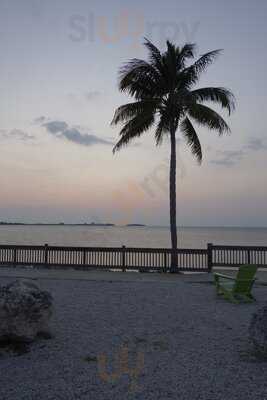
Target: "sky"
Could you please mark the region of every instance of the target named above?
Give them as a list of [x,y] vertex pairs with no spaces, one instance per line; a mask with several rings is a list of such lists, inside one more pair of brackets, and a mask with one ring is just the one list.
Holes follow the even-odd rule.
[[265,122],[267,110],[266,85],[267,3],[263,0],[252,2],[248,0],[223,1],[211,0],[165,1],[140,1],[30,0],[0,0],[0,143],[1,147],[0,168],[0,220],[31,222],[109,222],[120,224],[144,222],[153,225],[167,225],[169,220],[168,180],[170,144],[167,136],[161,147],[155,147],[153,129],[114,156],[111,148],[118,138],[119,128],[109,126],[117,106],[132,100],[118,91],[118,71],[122,64],[132,58],[146,58],[146,52],[142,44],[145,36],[163,50],[166,38],[182,46],[185,42],[196,43],[199,55],[209,50],[224,49],[223,53],[202,77],[199,86],[224,86],[232,90],[237,100],[236,112],[230,117],[223,113],[233,132],[223,137],[198,127],[204,155],[203,164],[199,166],[177,132],[177,212],[178,226],[267,226],[267,170],[266,166],[267,140]]

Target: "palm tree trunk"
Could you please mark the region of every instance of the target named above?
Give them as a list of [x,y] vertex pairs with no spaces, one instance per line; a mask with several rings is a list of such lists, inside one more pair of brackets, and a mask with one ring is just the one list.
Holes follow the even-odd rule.
[[171,242],[172,248],[171,261],[171,265],[170,272],[174,273],[178,272],[177,243],[177,237],[176,214],[176,144],[175,129],[171,129],[170,133],[171,139],[171,147],[170,170],[170,183],[169,187],[170,193],[170,224]]

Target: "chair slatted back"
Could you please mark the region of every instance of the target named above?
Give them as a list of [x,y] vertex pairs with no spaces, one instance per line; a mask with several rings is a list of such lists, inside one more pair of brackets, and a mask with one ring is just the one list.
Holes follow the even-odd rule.
[[233,290],[235,293],[244,294],[250,293],[255,277],[257,270],[257,266],[255,265],[242,265],[240,267],[236,277],[235,285]]

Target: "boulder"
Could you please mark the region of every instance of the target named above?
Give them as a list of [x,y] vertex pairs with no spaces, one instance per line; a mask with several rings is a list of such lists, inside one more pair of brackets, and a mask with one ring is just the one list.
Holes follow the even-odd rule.
[[33,280],[17,280],[5,286],[0,287],[0,341],[30,342],[34,340],[38,333],[47,332],[48,330],[48,323],[52,313],[52,297],[49,292],[41,290]]
[[250,340],[253,346],[256,353],[264,357],[267,357],[267,305],[265,305],[265,306],[257,311],[253,316],[250,325],[249,330],[249,334]]

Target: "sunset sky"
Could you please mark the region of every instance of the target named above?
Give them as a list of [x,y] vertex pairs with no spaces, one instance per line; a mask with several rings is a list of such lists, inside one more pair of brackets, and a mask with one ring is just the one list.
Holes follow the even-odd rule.
[[116,107],[131,100],[117,90],[118,68],[132,57],[146,58],[146,53],[142,45],[145,36],[162,49],[167,38],[179,45],[189,42],[197,42],[199,54],[223,47],[224,52],[203,77],[199,86],[225,86],[233,91],[237,100],[236,112],[229,118],[225,115],[233,133],[219,139],[214,132],[198,129],[204,152],[203,164],[199,166],[182,140],[178,141],[177,201],[178,225],[196,226],[267,226],[267,191],[266,78],[267,4],[265,0],[252,1],[248,0],[223,1],[211,0],[125,1],[41,0],[0,0],[0,140],[1,144],[0,175],[1,194],[0,201],[0,220],[43,222],[111,222],[119,224],[138,222],[156,225],[167,225],[169,220],[168,177],[169,142],[167,138],[161,147],[155,147],[153,130],[116,155],[112,155],[112,146],[118,136],[119,128],[109,127]]

